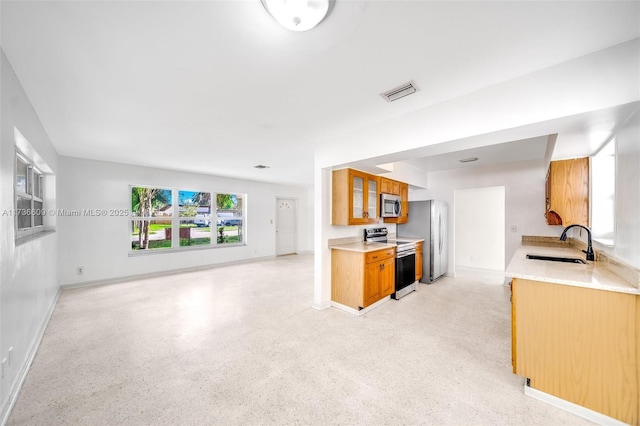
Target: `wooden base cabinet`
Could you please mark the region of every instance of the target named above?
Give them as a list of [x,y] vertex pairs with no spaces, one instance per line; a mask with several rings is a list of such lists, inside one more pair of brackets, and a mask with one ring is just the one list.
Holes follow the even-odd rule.
[[362,309],[378,301],[394,292],[395,278],[395,247],[366,253],[336,249],[332,249],[332,300],[343,305],[356,309]]
[[423,241],[416,242],[416,257],[415,255],[416,261],[415,267],[416,275],[416,281],[418,281],[422,279],[423,275],[423,243]]
[[512,279],[512,356],[514,373],[530,379],[531,387],[632,425],[639,425],[640,395],[640,296],[622,293],[520,279]]

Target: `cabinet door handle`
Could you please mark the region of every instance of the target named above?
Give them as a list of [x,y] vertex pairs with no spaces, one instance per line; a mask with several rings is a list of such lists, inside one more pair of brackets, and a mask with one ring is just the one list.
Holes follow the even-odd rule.
[[377,259],[379,257],[377,256],[373,256],[373,259]]
[[384,264],[380,264],[380,269],[382,272],[385,268],[385,265]]

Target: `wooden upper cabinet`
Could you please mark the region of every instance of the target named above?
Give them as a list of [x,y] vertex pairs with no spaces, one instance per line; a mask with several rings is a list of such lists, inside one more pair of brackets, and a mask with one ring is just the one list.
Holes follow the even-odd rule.
[[[384,223],[390,223],[403,224],[408,222],[408,212],[409,208],[408,201],[408,189],[409,185],[406,183],[396,181],[392,181],[389,179],[381,178],[381,185],[384,189],[383,182],[384,180],[394,182],[397,184],[398,189],[398,193],[394,195],[399,195],[401,199],[401,213],[400,217],[394,218],[384,218]],[[383,189],[381,192],[386,193]]]
[[390,179],[382,177],[380,179],[381,189],[381,193],[397,195],[401,195],[400,182]]
[[408,183],[400,183],[401,209],[401,215],[397,222],[399,224],[403,224],[408,222],[408,212],[409,208],[408,201]]
[[332,176],[332,225],[346,225],[373,224],[378,223],[379,213],[380,186],[379,177],[356,170],[352,169],[343,169],[333,171]]
[[574,224],[589,226],[589,157],[558,161],[552,161],[549,167],[545,184],[545,214],[548,225],[557,225],[568,226]]

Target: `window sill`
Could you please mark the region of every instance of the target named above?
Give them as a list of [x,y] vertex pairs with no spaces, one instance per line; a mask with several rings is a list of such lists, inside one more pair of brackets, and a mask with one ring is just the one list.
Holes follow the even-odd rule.
[[157,254],[161,254],[174,253],[196,251],[216,249],[220,249],[232,247],[239,247],[246,246],[246,243],[237,243],[233,244],[223,244],[217,245],[197,246],[160,249],[143,250],[129,251],[128,256],[130,257],[145,256]]
[[18,237],[15,239],[16,246],[20,246],[41,238],[44,238],[52,234],[54,234],[57,232],[54,230],[45,230],[42,231]]
[[612,239],[597,238],[593,238],[593,242],[597,243],[602,246],[610,248],[615,246],[614,240]]

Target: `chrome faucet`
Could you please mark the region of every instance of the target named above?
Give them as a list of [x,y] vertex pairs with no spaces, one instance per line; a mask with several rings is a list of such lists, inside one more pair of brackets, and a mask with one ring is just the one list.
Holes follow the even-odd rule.
[[586,255],[586,260],[594,261],[594,253],[592,247],[592,241],[591,232],[589,228],[579,224],[574,224],[566,227],[563,231],[560,237],[560,241],[566,241],[567,236],[567,232],[570,228],[575,227],[580,227],[586,230],[588,234],[588,245],[587,250],[582,250]]

